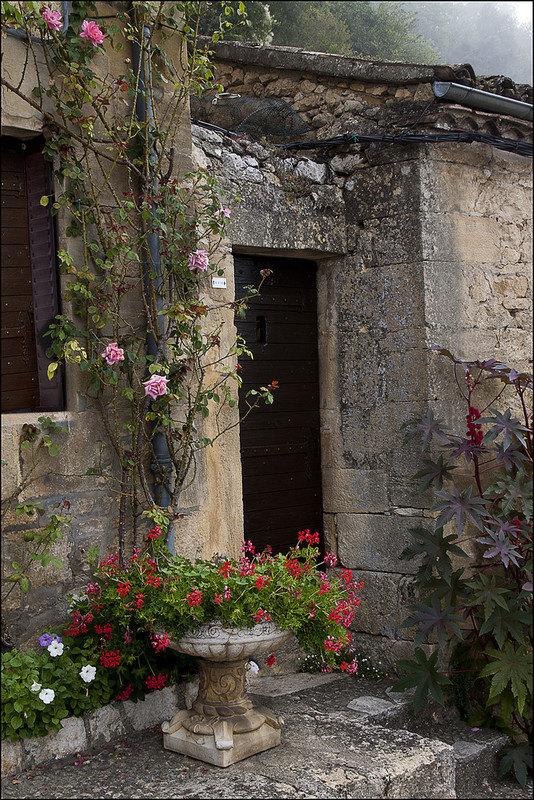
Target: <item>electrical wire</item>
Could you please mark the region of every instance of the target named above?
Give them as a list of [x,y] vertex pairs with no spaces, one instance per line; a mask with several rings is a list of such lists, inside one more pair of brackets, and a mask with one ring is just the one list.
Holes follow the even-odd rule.
[[391,135],[385,134],[364,135],[354,134],[344,134],[324,140],[318,140],[314,142],[295,142],[276,145],[283,149],[291,149],[302,150],[336,146],[349,143],[356,143],[375,142],[408,144],[412,143],[447,142],[456,142],[469,143],[478,142],[488,144],[498,149],[514,152],[520,155],[528,157],[533,155],[533,145],[530,143],[512,140],[475,132],[458,132],[402,134]]
[[[433,143],[446,142],[469,143],[478,142],[490,145],[498,149],[516,153],[521,156],[532,157],[533,153],[533,145],[527,142],[517,141],[481,133],[457,131],[458,132],[428,133],[374,134],[366,135],[345,133],[328,139],[311,141],[299,141],[273,145],[279,149],[292,150],[307,150],[334,147],[346,144],[379,142],[407,144],[418,143]],[[190,122],[201,127],[230,136],[237,136],[235,132],[192,118]]]

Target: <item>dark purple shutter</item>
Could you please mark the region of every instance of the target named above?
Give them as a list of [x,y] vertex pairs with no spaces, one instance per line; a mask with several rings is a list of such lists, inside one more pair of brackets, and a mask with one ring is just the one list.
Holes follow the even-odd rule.
[[26,183],[33,299],[36,340],[36,351],[40,397],[39,408],[46,410],[61,409],[63,405],[63,396],[61,376],[57,370],[53,379],[49,380],[47,376],[47,367],[51,360],[44,353],[50,345],[50,338],[42,338],[58,309],[58,292],[53,219],[50,213],[50,204],[45,207],[40,204],[41,196],[51,194],[49,166],[40,152],[26,155]]

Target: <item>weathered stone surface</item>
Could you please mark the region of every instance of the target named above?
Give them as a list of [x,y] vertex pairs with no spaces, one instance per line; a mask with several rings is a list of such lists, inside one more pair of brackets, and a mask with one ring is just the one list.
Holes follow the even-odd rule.
[[72,753],[83,750],[87,747],[87,737],[83,720],[79,718],[69,717],[61,721],[61,730],[57,732],[51,732],[46,736],[23,740],[23,763],[42,763],[53,758],[61,758]]
[[89,733],[90,741],[92,746],[99,746],[110,741],[113,737],[125,734],[126,730],[122,720],[118,704],[110,704],[96,710],[88,717]]
[[[406,518],[392,515],[374,514],[355,514],[339,513],[337,518],[339,557],[342,564],[350,568],[380,572],[399,573],[399,554],[413,540],[408,530],[419,522],[418,518]],[[402,562],[404,571],[409,574],[413,574],[418,570],[414,562]]]
[[176,687],[167,687],[157,692],[152,693],[145,698],[145,700],[134,703],[130,701],[125,701],[123,705],[123,710],[125,721],[135,730],[142,730],[169,718],[178,711],[178,704],[179,700]]
[[386,510],[388,506],[387,490],[388,482],[387,474],[371,470],[327,469],[323,471],[323,507],[326,512],[378,512]]

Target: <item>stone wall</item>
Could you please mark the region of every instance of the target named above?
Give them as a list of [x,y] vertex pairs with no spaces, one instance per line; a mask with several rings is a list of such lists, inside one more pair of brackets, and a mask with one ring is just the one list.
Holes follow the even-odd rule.
[[[410,653],[414,632],[399,628],[414,593],[415,564],[398,561],[401,551],[411,539],[409,529],[431,515],[432,497],[421,498],[411,477],[420,467],[417,452],[402,445],[401,423],[432,400],[451,422],[462,422],[463,411],[456,401],[449,363],[425,349],[438,344],[465,358],[498,358],[522,369],[531,369],[531,160],[481,144],[356,144],[302,151],[282,149],[242,133],[228,135],[193,125],[193,153],[197,163],[217,169],[227,187],[242,198],[233,211],[228,246],[232,251],[315,259],[318,265],[318,303],[324,527],[327,547],[364,582],[361,605],[354,624],[355,642],[389,668]],[[377,80],[374,64],[348,64],[349,60],[276,47],[261,53],[244,45],[228,44],[216,49],[216,75],[226,92],[245,98],[282,98],[311,128],[297,138],[308,142],[345,132],[373,133],[394,132],[418,119],[433,97],[429,75],[415,70]],[[531,137],[531,127],[515,120],[453,107],[432,110],[424,130],[459,128],[524,139]]]

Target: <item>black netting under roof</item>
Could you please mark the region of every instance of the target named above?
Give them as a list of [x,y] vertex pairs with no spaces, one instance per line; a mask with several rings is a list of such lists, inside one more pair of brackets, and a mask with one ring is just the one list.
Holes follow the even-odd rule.
[[280,99],[243,97],[236,95],[223,93],[217,95],[191,96],[191,116],[195,119],[232,131],[250,134],[254,139],[266,136],[274,136],[286,139],[292,139],[297,135],[301,135],[311,130],[311,126],[286,102]]

